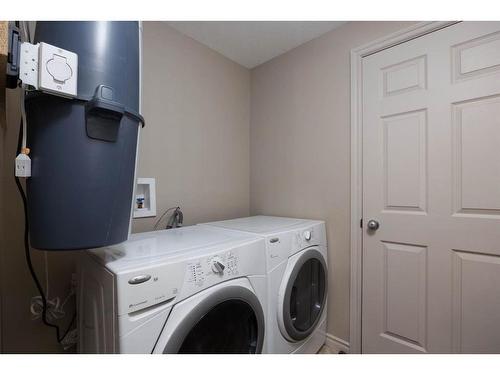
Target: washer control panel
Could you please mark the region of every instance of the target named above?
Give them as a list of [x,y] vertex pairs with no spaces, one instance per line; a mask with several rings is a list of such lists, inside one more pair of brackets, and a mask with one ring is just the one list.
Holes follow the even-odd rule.
[[188,282],[197,286],[202,286],[205,280],[205,272],[202,266],[202,262],[200,261],[195,261],[197,262],[192,262],[188,263],[187,268],[187,280]]
[[193,286],[202,287],[208,282],[214,278],[218,280],[225,277],[230,278],[239,275],[238,266],[238,256],[232,251],[226,251],[228,252],[211,256],[201,259],[197,259],[196,261],[188,262],[187,267],[187,282]]
[[245,275],[266,275],[264,239],[251,239],[246,243],[237,243],[233,246],[228,246],[224,249],[212,248],[190,254],[179,254],[173,257],[124,269],[116,274],[118,310],[119,315],[140,311],[152,306],[165,303],[174,304],[200,291],[222,282]]

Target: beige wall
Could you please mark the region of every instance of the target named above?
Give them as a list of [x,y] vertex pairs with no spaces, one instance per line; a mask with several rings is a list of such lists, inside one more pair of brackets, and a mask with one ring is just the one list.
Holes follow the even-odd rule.
[[326,220],[329,249],[329,294],[328,333],[342,339],[349,341],[349,305],[350,251],[349,247],[350,219],[350,50],[372,40],[408,26],[411,22],[351,22],[303,45],[252,70],[251,107],[251,190],[251,213],[309,218]]
[[[249,215],[249,116],[250,72],[246,69],[188,37],[184,36],[162,22],[144,22],[143,27],[143,111],[147,124],[141,134],[137,177],[156,177],[157,215],[167,208],[179,205],[183,211],[185,224]],[[151,230],[157,218],[134,219],[133,232]]]

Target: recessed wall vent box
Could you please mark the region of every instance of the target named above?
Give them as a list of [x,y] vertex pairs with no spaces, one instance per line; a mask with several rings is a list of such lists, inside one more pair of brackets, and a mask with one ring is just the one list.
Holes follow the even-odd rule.
[[156,199],[155,178],[138,178],[136,187],[135,191],[134,208],[134,218],[148,217],[152,217],[156,216]]

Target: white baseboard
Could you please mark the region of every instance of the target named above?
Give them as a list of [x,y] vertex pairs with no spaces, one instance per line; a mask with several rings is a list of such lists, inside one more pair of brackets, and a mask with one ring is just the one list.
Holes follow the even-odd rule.
[[327,333],[327,335],[325,345],[329,348],[332,353],[338,353],[341,351],[346,352],[344,353],[349,353],[349,342],[346,341],[335,336],[331,334]]

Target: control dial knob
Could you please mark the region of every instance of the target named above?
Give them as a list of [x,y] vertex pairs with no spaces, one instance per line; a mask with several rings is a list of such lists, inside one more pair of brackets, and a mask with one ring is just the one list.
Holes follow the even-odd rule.
[[306,230],[303,234],[304,235],[304,239],[307,241],[310,241],[312,237],[312,234],[310,230]]
[[212,271],[216,274],[222,274],[224,270],[226,267],[220,258],[213,258],[211,262],[212,262],[211,267]]

